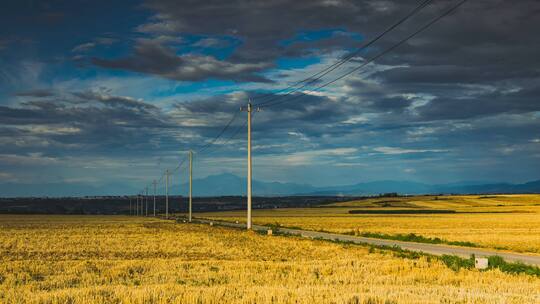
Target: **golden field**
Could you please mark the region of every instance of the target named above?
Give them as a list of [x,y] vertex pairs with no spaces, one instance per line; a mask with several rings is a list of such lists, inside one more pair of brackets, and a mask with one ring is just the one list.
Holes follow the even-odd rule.
[[[362,233],[407,234],[411,233],[432,238],[436,237],[450,241],[464,241],[471,242],[483,247],[540,254],[540,195],[498,195],[494,196],[430,196],[373,198],[362,200],[332,204],[317,208],[278,209],[268,210],[254,210],[254,224],[280,224],[284,226],[295,227],[311,230],[322,230],[339,233],[347,233],[351,232]],[[462,213],[436,214],[349,214],[349,210],[403,210],[454,210]],[[217,219],[245,221],[245,212],[233,212],[203,213],[197,216]]]
[[18,216],[0,215],[0,303],[250,303],[540,303],[540,278],[527,275],[512,275],[493,270],[482,272],[475,270],[462,270],[455,272],[437,260],[424,258],[413,260],[394,257],[390,252],[374,252],[365,247],[279,236],[265,236],[250,232],[193,224],[182,224],[155,219],[120,216]]

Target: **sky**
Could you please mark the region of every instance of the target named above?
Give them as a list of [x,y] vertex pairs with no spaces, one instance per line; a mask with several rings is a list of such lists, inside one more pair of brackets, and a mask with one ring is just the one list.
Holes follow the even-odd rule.
[[[198,177],[224,173],[246,176],[246,113],[238,110],[250,100],[256,105],[270,103],[253,116],[253,177],[258,180],[311,184],[317,186],[342,185],[381,180],[407,180],[434,184],[464,181],[506,182],[517,183],[540,179],[540,34],[540,1],[469,0],[447,16],[374,61],[369,60],[388,49],[456,4],[456,0],[432,0],[418,13],[320,79],[309,78],[363,46],[413,10],[422,1],[310,0],[282,1],[187,1],[165,0],[122,1],[7,1],[0,5],[0,184],[13,185],[59,184],[67,189],[75,185],[118,184],[128,192],[161,177],[164,170],[176,168],[190,149],[203,152],[195,154],[194,175]],[[349,72],[353,73],[324,87],[316,88]],[[173,178],[184,178],[187,170],[181,169]],[[294,92],[286,89],[299,83]]]

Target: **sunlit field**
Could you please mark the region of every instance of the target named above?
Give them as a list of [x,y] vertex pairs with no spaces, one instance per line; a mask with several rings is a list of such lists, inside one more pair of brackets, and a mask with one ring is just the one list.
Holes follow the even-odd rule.
[[[290,227],[299,227],[311,230],[322,230],[339,233],[349,233],[360,234],[364,233],[405,234],[412,233],[431,238],[441,238],[445,240],[459,242],[470,242],[482,247],[540,254],[540,195],[492,195],[486,196],[428,196],[385,198],[378,198],[333,204],[318,208],[254,210],[254,224],[278,224]],[[226,220],[245,221],[245,212],[200,213],[199,216]],[[390,214],[396,210],[411,210],[411,212],[427,210],[452,210],[458,213],[424,214]],[[383,214],[349,214],[350,209],[365,212],[379,211]]]
[[536,303],[540,301],[540,278],[524,274],[512,275],[493,270],[483,272],[472,270],[453,271],[436,259],[407,259],[395,257],[391,252],[370,249],[366,247],[281,236],[269,236],[237,230],[194,224],[184,224],[155,219],[120,216],[16,216],[0,215],[0,303],[7,303]]

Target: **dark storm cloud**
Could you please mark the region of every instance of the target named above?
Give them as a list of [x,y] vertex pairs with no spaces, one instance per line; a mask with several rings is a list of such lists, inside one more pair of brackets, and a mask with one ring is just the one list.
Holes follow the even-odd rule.
[[[292,38],[301,31],[339,28],[358,33],[368,38],[372,37],[397,20],[416,5],[419,1],[387,1],[383,2],[365,1],[264,1],[188,1],[148,0],[146,6],[158,13],[148,25],[154,25],[154,30],[159,32],[159,23],[167,32],[190,33],[215,36],[231,35],[239,38],[244,42],[232,56],[232,60],[245,61],[270,61],[287,53],[289,47],[296,49],[297,54],[303,54],[306,48],[335,48],[337,44],[324,41],[310,43],[303,48],[298,46],[306,42],[284,45],[280,42]],[[540,24],[537,17],[540,6],[539,1],[529,0],[522,1],[518,4],[503,0],[493,1],[484,0],[467,3],[455,13],[424,33],[412,43],[407,44],[393,57],[401,63],[411,61],[437,63],[448,58],[459,61],[481,60],[488,64],[507,56],[510,51],[518,51],[530,58],[535,52],[523,46],[539,43],[540,38],[530,37],[529,32]],[[406,23],[386,38],[380,46],[395,41],[435,16],[456,1],[436,1],[425,8],[425,13]],[[346,36],[342,36],[342,43],[346,42]]]
[[127,70],[137,72],[157,75],[174,80],[187,81],[200,81],[208,78],[227,79],[239,81],[270,82],[269,80],[257,74],[256,73],[268,68],[270,64],[264,63],[234,63],[217,59],[211,56],[197,55],[193,54],[181,55],[176,55],[174,50],[155,41],[139,41],[135,47],[134,54],[127,58],[113,59],[107,59],[93,58],[92,61],[95,65],[107,68]]
[[[272,67],[276,59],[286,56],[291,57],[313,54],[321,55],[340,49],[349,49],[362,45],[352,37],[351,32],[369,39],[403,16],[416,5],[418,1],[293,1],[186,1],[150,0],[144,5],[156,14],[145,24],[140,25],[136,30],[148,35],[149,39],[138,41],[130,57],[115,59],[94,58],[94,63],[103,67],[128,70],[157,75],[176,80],[203,80],[209,78],[230,79],[238,81],[265,81],[259,73]],[[383,84],[378,92],[357,93],[370,101],[361,104],[370,111],[404,110],[412,101],[394,96],[401,94],[431,94],[436,100],[424,108],[436,116],[450,108],[461,105],[473,116],[482,114],[481,104],[484,108],[484,114],[496,114],[504,102],[500,102],[489,109],[486,105],[493,96],[486,94],[476,96],[473,103],[457,93],[461,90],[473,91],[469,86],[489,86],[520,87],[523,83],[540,77],[540,60],[537,55],[540,48],[540,36],[533,33],[540,25],[540,1],[524,0],[518,4],[501,0],[470,1],[423,33],[376,62],[397,67],[376,73],[371,77]],[[219,60],[211,56],[187,53],[178,56],[173,48],[151,39],[165,35],[182,35],[186,33],[211,37],[233,37],[242,42],[227,59]],[[446,0],[433,2],[420,14],[396,29],[361,55],[369,58],[401,39],[457,2]],[[295,40],[299,33],[326,29],[339,29],[332,35],[323,39]],[[535,110],[532,99],[528,101],[523,96],[519,103],[520,110]],[[468,114],[454,115],[448,117],[466,117]]]
[[152,105],[128,97],[107,95],[103,93],[89,92],[76,92],[35,100],[27,100],[14,107],[6,106],[0,106],[0,119],[2,127],[17,136],[8,136],[0,135],[0,139],[5,145],[5,150],[19,153],[36,151],[52,153],[62,153],[73,149],[85,154],[114,149],[125,149],[130,146],[139,148],[132,153],[140,152],[150,148],[149,143],[151,139],[161,132],[172,129],[176,126],[160,109]]
[[451,83],[456,85],[474,83],[492,83],[495,81],[517,78],[536,78],[540,77],[540,72],[536,67],[532,66],[517,70],[504,70],[499,67],[485,67],[481,69],[473,66],[437,65],[421,66],[400,67],[376,73],[372,76],[393,85],[428,84],[446,84]]
[[[341,28],[350,29],[366,23],[369,16],[378,10],[365,1],[354,2],[347,1],[224,1],[166,1],[147,1],[146,6],[155,11],[158,16],[148,24],[155,30],[159,30],[159,24],[168,31],[185,32],[207,35],[232,35],[240,38],[244,43],[232,56],[233,60],[255,62],[272,60],[280,56],[287,47],[279,44],[283,40],[293,38],[298,32],[331,28]],[[298,49],[299,54],[303,51]]]
[[48,89],[33,89],[35,90],[22,91],[18,92],[15,94],[16,96],[29,97],[37,97],[35,98],[49,97],[54,96],[55,93],[52,90]]
[[5,39],[0,39],[0,51],[3,51],[1,50],[6,49],[10,42],[9,40]]
[[80,99],[84,102],[91,101],[97,101],[105,105],[113,107],[117,107],[132,108],[146,110],[152,110],[157,111],[158,107],[130,97],[120,96],[113,96],[97,92],[89,91],[82,92],[77,92],[71,93]]
[[[255,123],[257,127],[256,132],[264,133],[264,139],[273,141],[282,137],[288,131],[300,130],[304,132],[308,132],[310,136],[318,136],[332,130],[323,128],[321,126],[340,122],[346,119],[355,112],[351,105],[336,106],[336,102],[324,96],[304,95],[293,95],[287,97],[296,99],[283,104],[278,107],[263,107],[261,112],[253,114],[257,117]],[[257,100],[259,95],[255,92],[249,92],[245,94],[221,95],[193,101],[177,103],[174,108],[183,117],[198,117],[202,124],[198,130],[205,137],[213,138],[235,114],[236,116],[232,126],[242,125],[245,120],[246,112],[240,112],[239,106],[244,105],[248,95]],[[278,95],[266,95],[266,98],[278,98]]]
[[540,111],[540,102],[538,102],[538,97],[540,93],[540,86],[522,89],[515,92],[502,92],[498,90],[492,93],[467,96],[460,98],[437,98],[431,101],[427,104],[418,108],[422,120],[457,119],[465,119],[482,116],[494,115],[504,113],[523,113]]
[[[149,0],[144,6],[153,16],[137,23],[130,34],[110,37],[129,37],[126,41],[99,41],[97,37],[109,37],[101,32],[66,47],[69,56],[89,54],[94,65],[105,69],[124,70],[176,80],[202,82],[186,86],[168,80],[165,90],[157,79],[138,77],[159,87],[131,90],[131,78],[112,74],[126,82],[110,84],[116,92],[137,92],[159,102],[154,104],[139,98],[115,95],[106,89],[80,89],[61,92],[61,87],[80,87],[55,78],[51,90],[30,90],[44,87],[36,81],[28,81],[28,89],[9,95],[16,101],[0,107],[0,143],[9,154],[42,153],[49,155],[91,155],[147,158],[165,154],[178,156],[180,150],[197,149],[213,140],[235,114],[236,119],[211,149],[220,148],[214,155],[224,157],[244,156],[246,132],[246,113],[238,110],[250,96],[256,104],[267,99],[289,100],[271,107],[265,107],[253,116],[253,143],[257,156],[283,158],[296,155],[303,166],[319,166],[314,158],[302,159],[302,155],[313,153],[339,165],[360,164],[377,172],[367,178],[394,177],[395,166],[407,165],[415,161],[414,170],[433,172],[442,179],[471,179],[467,173],[492,172],[493,164],[509,155],[531,168],[537,167],[539,159],[540,97],[540,36],[535,32],[540,26],[540,2],[532,0],[515,1],[489,0],[469,1],[454,13],[358,73],[323,90],[305,95],[294,93],[288,96],[268,95],[264,99],[256,89],[280,88],[312,74],[285,65],[303,56],[333,63],[332,56],[362,45],[359,37],[369,40],[410,11],[420,1],[342,1],[338,0],[258,1],[193,1]],[[457,1],[438,0],[429,5],[417,18],[404,24],[349,63],[306,88],[306,92],[359,64],[395,43]],[[537,173],[522,174],[510,161],[497,168],[520,176],[537,177]],[[218,83],[215,91],[235,93],[224,94],[210,91],[217,83],[209,79],[233,80],[244,87]],[[280,85],[243,84],[243,82],[268,82],[267,76]],[[297,175],[316,175],[317,169],[300,169]],[[334,151],[342,151],[349,159],[336,159]],[[328,172],[338,177],[343,171],[332,167]],[[100,43],[112,46],[106,53],[96,45]],[[298,66],[314,61],[301,59]],[[446,168],[459,173],[453,177]],[[111,75],[100,69],[98,75]],[[198,99],[185,101],[192,94]],[[97,72],[87,65],[90,74]],[[240,93],[245,87],[252,91]]]
[[[213,37],[234,37],[243,43],[225,60],[219,60],[211,56],[204,56],[192,54],[176,55],[174,50],[159,45],[137,44],[130,57],[115,59],[94,58],[94,64],[104,67],[128,70],[157,75],[177,80],[203,80],[207,78],[216,78],[249,81],[264,81],[264,78],[255,74],[272,67],[276,59],[282,56],[297,57],[313,52],[325,52],[351,46],[354,39],[345,34],[337,34],[317,42],[301,41],[286,45],[282,44],[283,40],[294,38],[296,34],[302,31],[317,30],[329,28],[341,28],[348,29],[355,25],[366,23],[365,17],[376,10],[373,6],[365,3],[343,3],[336,1],[233,1],[229,2],[217,1],[150,1],[145,6],[157,13],[147,24],[140,25],[137,30],[155,37],[165,34],[192,34]],[[195,47],[202,42],[195,42]]]

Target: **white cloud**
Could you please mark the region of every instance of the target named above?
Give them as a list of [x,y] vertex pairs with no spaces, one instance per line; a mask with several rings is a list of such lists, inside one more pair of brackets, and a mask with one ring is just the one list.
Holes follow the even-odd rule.
[[426,127],[422,126],[407,131],[407,134],[412,137],[421,137],[427,135],[433,134],[437,132],[440,128],[434,127]]
[[71,127],[56,126],[42,125],[30,125],[28,126],[20,127],[20,129],[23,129],[29,132],[34,134],[45,135],[63,135],[76,134],[81,132],[81,128]]
[[46,165],[55,164],[59,162],[57,158],[43,156],[42,153],[30,153],[26,155],[4,154],[0,154],[0,163],[12,165],[22,165],[26,166],[33,165]]
[[153,34],[157,34],[174,33],[176,30],[177,25],[175,23],[166,21],[157,21],[159,22],[149,23],[143,24],[136,27],[136,31],[143,33]]
[[[292,153],[288,155],[284,156],[272,156],[269,158],[274,158],[278,161],[281,160],[290,165],[311,165],[325,163],[332,163],[339,162],[339,158],[336,158],[336,156],[343,156],[350,155],[355,153],[359,150],[355,148],[338,148],[334,149],[325,149],[305,151]],[[266,159],[266,156],[261,157]],[[327,159],[330,156],[331,160]]]
[[396,147],[377,147],[372,149],[375,151],[383,154],[392,155],[406,154],[413,153],[425,153],[430,152],[435,153],[442,152],[446,152],[449,150],[435,149],[407,149]]
[[289,131],[287,134],[293,137],[295,137],[303,141],[309,142],[309,138],[304,134],[300,132],[293,131]]
[[358,115],[349,117],[349,118],[341,123],[345,124],[359,124],[368,122],[370,120],[369,116],[371,115],[367,115],[363,114],[364,115]]
[[96,43],[92,42],[87,42],[89,43],[85,43],[75,46],[72,50],[72,52],[84,52],[88,51],[96,46]]
[[17,179],[13,174],[6,172],[0,172],[0,181],[5,182],[12,182],[17,181]]

